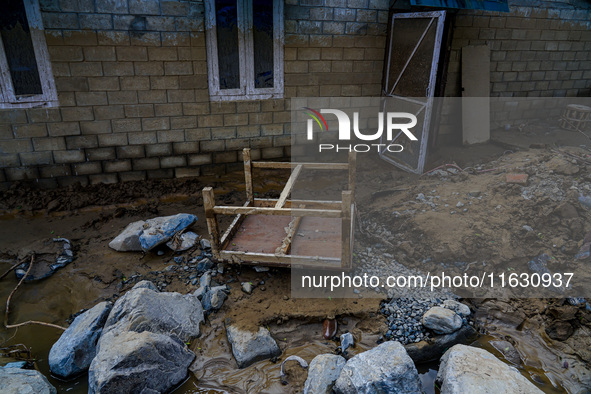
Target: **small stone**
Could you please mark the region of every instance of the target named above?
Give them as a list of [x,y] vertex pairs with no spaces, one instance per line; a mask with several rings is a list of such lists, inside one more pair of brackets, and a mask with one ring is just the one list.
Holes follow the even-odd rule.
[[513,184],[527,184],[528,176],[528,174],[507,174],[506,177],[506,183]]
[[243,292],[250,295],[252,292],[253,288],[252,283],[248,282],[242,282],[241,284]]
[[460,208],[464,206],[465,204],[463,202],[459,201],[456,205],[457,208]]

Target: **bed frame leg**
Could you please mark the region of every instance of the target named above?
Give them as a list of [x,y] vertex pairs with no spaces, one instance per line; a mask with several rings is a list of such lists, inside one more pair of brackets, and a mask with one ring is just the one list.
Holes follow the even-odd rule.
[[203,202],[208,229],[211,238],[211,242],[212,252],[215,258],[219,260],[220,258],[219,247],[220,249],[220,234],[216,215],[214,211],[215,201],[215,197],[213,189],[210,187],[205,187],[202,192],[203,198]]

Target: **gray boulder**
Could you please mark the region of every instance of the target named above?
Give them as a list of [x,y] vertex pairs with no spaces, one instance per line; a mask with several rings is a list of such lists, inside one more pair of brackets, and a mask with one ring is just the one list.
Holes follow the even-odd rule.
[[346,361],[342,356],[331,354],[322,354],[315,357],[310,364],[308,373],[303,392],[305,394],[324,394],[331,393],[334,384],[346,362]]
[[117,251],[123,252],[128,251],[140,251],[142,250],[139,238],[142,233],[144,229],[145,221],[138,221],[129,224],[122,232],[109,243],[109,247]]
[[226,326],[227,337],[232,349],[232,352],[239,368],[245,368],[260,360],[269,359],[280,355],[281,351],[267,329],[260,327],[257,332],[253,332],[235,327],[236,326]]
[[99,351],[92,363],[89,370],[89,393],[148,393],[167,392],[183,381],[188,373],[188,368],[194,359],[196,355],[186,348],[185,344],[176,337],[156,333],[146,332],[140,333],[125,331],[118,334],[113,332],[103,334]]
[[466,305],[457,301],[453,300],[445,300],[443,303],[443,307],[451,310],[458,314],[461,317],[468,317],[471,313],[470,308]]
[[422,322],[423,325],[438,334],[449,334],[459,329],[462,325],[462,318],[452,310],[440,307],[432,307],[423,315]]
[[432,361],[439,360],[446,350],[457,344],[464,344],[473,342],[477,337],[478,334],[474,328],[470,326],[463,326],[458,330],[450,334],[433,336],[435,337],[415,343],[410,343],[404,346],[408,354],[416,364]]
[[[204,320],[203,309],[197,297],[191,294],[184,295],[174,292],[159,292],[143,286],[129,291],[115,303],[105,324],[104,333],[129,331],[140,332],[146,331],[170,335],[177,335],[184,343],[200,335],[200,325]],[[101,337],[99,344],[103,342]]]
[[141,280],[143,281],[138,282],[132,289],[146,288],[154,291],[159,292],[159,290],[151,281],[145,280]]
[[112,304],[105,302],[101,302],[89,310],[79,315],[51,348],[48,359],[50,368],[52,373],[63,378],[69,378],[84,372],[88,369],[92,361],[96,354],[96,346],[103,329],[105,322],[112,307]]
[[543,393],[514,368],[502,362],[490,353],[483,349],[462,345],[455,345],[447,351],[441,359],[437,380],[441,388],[441,394],[471,393],[475,394],[512,393],[518,393],[522,394],[529,393]]
[[370,394],[375,393],[422,393],[422,387],[418,373],[412,360],[399,342],[388,341],[368,351],[359,354],[348,360],[335,383],[334,389],[335,393],[343,393],[347,394],[360,393]]
[[49,382],[39,371],[33,370],[28,370],[13,368],[0,368],[0,393],[7,394],[56,394],[57,390]]
[[159,217],[147,220],[144,226],[144,230],[139,237],[140,246],[143,251],[148,251],[170,240],[174,235],[190,226],[197,221],[197,216],[189,214],[179,214],[165,217]]

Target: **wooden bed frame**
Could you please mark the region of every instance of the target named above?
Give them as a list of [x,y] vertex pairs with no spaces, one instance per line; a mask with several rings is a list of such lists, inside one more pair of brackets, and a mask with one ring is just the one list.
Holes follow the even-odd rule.
[[[203,201],[213,254],[218,260],[264,266],[305,267],[324,269],[350,269],[352,264],[352,250],[354,231],[354,204],[356,153],[349,153],[348,163],[302,163],[280,162],[252,162],[250,149],[246,148],[243,153],[247,200],[243,206],[216,206],[214,192],[210,186],[203,189]],[[348,190],[342,191],[342,201],[288,200],[296,180],[304,169],[341,170],[348,170]],[[280,169],[292,169],[292,173],[278,199],[269,199],[255,198],[253,188],[253,168]],[[220,236],[218,215],[236,215],[228,229]]]

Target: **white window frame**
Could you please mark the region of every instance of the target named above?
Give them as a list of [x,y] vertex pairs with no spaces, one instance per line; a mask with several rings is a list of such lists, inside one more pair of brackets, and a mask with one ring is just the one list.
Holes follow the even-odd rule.
[[38,0],[22,0],[24,5],[29,27],[43,93],[35,95],[15,96],[12,79],[2,40],[0,38],[0,108],[21,108],[44,107],[52,107],[58,105],[58,98],[46,41]]
[[284,41],[283,0],[273,0],[273,31],[274,53],[273,88],[254,88],[254,59],[253,20],[252,0],[237,0],[238,38],[239,56],[240,88],[234,89],[220,89],[215,5],[215,0],[205,0],[208,76],[210,99],[216,101],[256,100],[261,99],[283,98],[284,92]]

